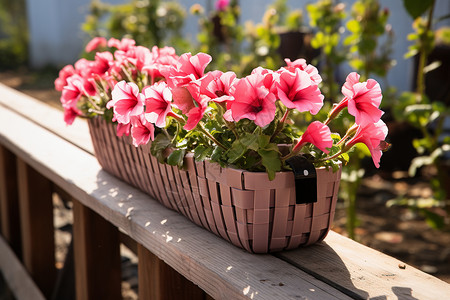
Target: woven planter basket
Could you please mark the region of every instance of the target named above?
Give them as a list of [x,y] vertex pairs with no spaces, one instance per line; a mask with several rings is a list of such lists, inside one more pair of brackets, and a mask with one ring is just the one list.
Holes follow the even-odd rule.
[[269,180],[267,174],[221,167],[217,164],[208,161],[195,162],[193,156],[188,155],[185,159],[186,170],[181,170],[177,167],[159,163],[150,153],[150,145],[134,147],[130,137],[117,137],[115,125],[106,122],[100,118],[93,118],[88,122],[96,156],[101,166],[107,171],[145,192],[168,208],[178,211],[192,221],[239,247],[255,253],[266,253],[296,248],[300,246],[313,244],[324,239],[330,229],[334,216],[341,171],[335,173],[324,168],[316,168],[317,180],[317,202],[296,205],[296,193],[293,172],[279,172],[273,181]]

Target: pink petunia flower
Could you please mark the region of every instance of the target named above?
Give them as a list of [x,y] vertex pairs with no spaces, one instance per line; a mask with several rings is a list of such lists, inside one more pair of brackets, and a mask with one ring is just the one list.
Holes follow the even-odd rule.
[[124,135],[127,136],[130,134],[131,127],[131,123],[126,124],[118,123],[117,124],[117,136],[119,136],[119,137]]
[[321,93],[318,87],[310,78],[307,72],[297,69],[296,68],[295,73],[287,71],[282,72],[278,82],[276,82],[276,88],[278,97],[285,106],[291,109],[296,109],[301,112],[309,111],[313,115],[317,114],[322,107],[324,97]]
[[355,122],[360,125],[364,125],[377,122],[383,114],[383,111],[379,109],[382,98],[381,88],[377,81],[370,79],[365,82],[359,82],[360,75],[355,72],[353,72],[348,75],[345,83],[342,88],[342,92],[345,97],[340,103],[336,105],[330,113],[330,116],[336,116],[343,108],[347,107],[349,113],[355,117]]
[[217,0],[215,4],[215,9],[219,11],[224,11],[226,9],[229,4],[230,0]]
[[190,82],[200,78],[204,76],[204,71],[207,65],[211,62],[212,58],[210,55],[203,53],[199,53],[193,56],[189,53],[183,53],[179,58],[175,66],[165,70],[162,70],[163,75],[166,79],[168,84],[171,88],[184,86]]
[[240,80],[236,84],[232,95],[235,100],[231,102],[230,109],[233,120],[238,121],[244,118],[254,121],[256,125],[263,127],[269,124],[274,119],[276,110],[275,103],[276,99],[275,95],[268,90],[264,85],[264,75],[258,73],[254,73]]
[[67,83],[67,78],[75,74],[76,71],[72,65],[67,65],[59,71],[59,77],[55,80],[54,85],[55,83],[55,89],[58,91],[62,91],[65,85],[66,87]]
[[368,148],[372,156],[373,161],[375,166],[379,168],[380,159],[382,155],[382,151],[384,147],[383,143],[388,133],[388,129],[385,123],[381,119],[375,123],[370,123],[363,125],[359,125],[357,130],[354,136],[349,140],[345,143],[344,150],[349,150],[350,148],[358,143],[364,143]]
[[121,123],[126,124],[130,122],[130,116],[137,116],[143,113],[144,107],[145,96],[139,92],[139,88],[136,84],[132,82],[128,83],[123,80],[117,83],[112,91],[112,100],[109,101],[106,106],[109,110],[112,106],[114,110],[114,116],[120,124]]
[[62,104],[65,109],[70,108],[76,109],[78,102],[82,96],[93,96],[96,94],[96,90],[94,86],[89,81],[82,77],[77,74],[75,74],[68,78],[67,79],[67,85],[63,89],[60,100]]
[[314,145],[322,151],[329,154],[329,150],[326,148],[330,148],[334,145],[331,136],[331,132],[328,126],[318,121],[314,121],[308,126],[306,130],[300,138],[295,146],[294,145],[293,151],[299,151],[306,143],[310,143]]
[[163,77],[162,72],[168,72],[172,66],[175,66],[179,58],[176,54],[175,49],[171,47],[167,47],[159,48],[157,46],[153,46],[151,53],[152,55],[152,59],[149,64],[143,65],[142,71],[146,71],[153,81],[156,81],[158,77]]
[[107,46],[107,40],[103,37],[95,37],[86,45],[85,50],[87,52],[91,52],[99,48],[103,48]]
[[154,132],[155,130],[153,124],[147,121],[144,116],[143,114],[140,115],[131,117],[131,134],[134,146],[138,147],[139,145],[143,145],[147,144],[150,140],[154,141]]
[[203,117],[206,110],[208,106],[208,102],[210,101],[210,98],[204,95],[200,95],[200,98],[196,101],[198,105],[189,110],[190,111],[186,114],[188,118],[183,128],[186,130],[190,130],[194,129]]
[[122,38],[122,40],[119,40],[114,38],[110,38],[108,41],[107,46],[111,48],[112,47],[119,49],[117,50],[125,51],[125,52],[134,47],[136,43],[135,42],[133,39],[126,38]]
[[74,121],[77,116],[82,115],[82,113],[78,108],[74,107],[64,107],[64,120],[67,125],[69,125],[73,124]]
[[229,72],[223,73],[220,71],[214,71],[207,73],[204,77],[199,80],[200,83],[199,88],[199,93],[208,96],[212,101],[217,102],[231,101],[235,99],[230,95],[233,85],[236,81],[236,74],[233,72]]
[[91,74],[97,74],[101,76],[108,72],[110,68],[110,67],[113,63],[114,58],[112,54],[110,52],[104,51],[106,52],[98,52],[96,53],[94,62],[90,62],[90,70]]
[[288,58],[284,58],[286,63],[288,65],[280,70],[285,69],[286,69],[291,72],[295,72],[296,69],[299,69],[308,73],[312,81],[317,85],[322,82],[322,79],[317,69],[317,68],[310,64],[307,64],[305,59],[298,59],[293,62]]
[[177,108],[181,110],[183,114],[187,114],[190,110],[196,106],[193,98],[191,94],[186,87],[177,87],[172,89],[172,95],[173,105]]
[[144,88],[143,93],[145,97],[145,104],[146,108],[145,115],[146,120],[154,124],[158,127],[162,128],[166,126],[166,119],[168,115],[172,112],[171,106],[172,102],[172,93],[165,82],[159,82],[151,86]]

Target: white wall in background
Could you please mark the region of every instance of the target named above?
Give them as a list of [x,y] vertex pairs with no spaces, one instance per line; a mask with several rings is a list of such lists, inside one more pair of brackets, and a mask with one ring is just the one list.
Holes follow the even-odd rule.
[[[89,9],[90,0],[27,0],[27,7],[30,35],[30,59],[32,66],[38,68],[49,64],[58,65],[73,63],[79,56],[86,41],[86,38],[81,30],[81,26]],[[395,37],[393,56],[397,63],[390,72],[387,79],[390,85],[396,86],[400,91],[410,89],[413,69],[412,60],[405,60],[403,56],[410,43],[406,37],[412,30],[411,25],[412,21],[403,8],[403,1],[380,0],[383,7],[389,8],[391,14],[389,20],[395,32]],[[251,19],[255,23],[260,22],[268,4],[274,2],[271,0],[240,0],[241,8],[241,23]],[[188,16],[185,28],[185,36],[194,41],[197,33],[197,17]],[[188,10],[193,4],[198,3],[206,7],[214,7],[215,0],[181,0],[178,2]],[[442,16],[450,13],[450,0],[437,0],[436,17]],[[299,8],[303,9],[305,17],[307,16],[305,7],[309,2],[314,4],[315,0],[288,0],[289,7],[295,9]],[[343,66],[339,72],[341,76],[340,80],[345,80],[346,74],[352,70],[347,66]],[[103,0],[103,2],[116,3],[122,3],[128,0]],[[354,0],[342,0],[350,7]],[[448,21],[439,25],[449,25]]]

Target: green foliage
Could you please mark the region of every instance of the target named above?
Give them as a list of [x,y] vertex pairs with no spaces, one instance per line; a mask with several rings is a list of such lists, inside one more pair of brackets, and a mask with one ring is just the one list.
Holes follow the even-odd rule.
[[409,41],[413,42],[413,44],[409,46],[408,51],[405,55],[405,58],[409,58],[421,53],[427,57],[434,47],[435,34],[429,27],[428,20],[420,17],[415,19],[413,23],[413,28],[415,31],[414,33],[410,33],[407,37]]
[[136,43],[150,48],[154,45],[160,47],[169,45],[183,52],[189,48],[189,44],[182,36],[181,31],[186,16],[185,9],[179,5],[176,1],[146,0],[132,0],[127,4],[114,5],[101,2],[101,0],[92,0],[90,8],[90,12],[81,28],[92,38],[98,36],[121,38],[125,36],[136,40]]
[[333,100],[337,98],[338,91],[338,87],[334,76],[334,72],[341,63],[345,61],[345,56],[346,50],[338,47],[341,40],[341,35],[340,31],[341,24],[346,17],[345,8],[344,4],[340,3],[336,4],[336,6],[332,0],[320,0],[314,4],[308,4],[306,8],[309,14],[310,21],[310,25],[316,32],[311,42],[311,46],[318,49],[321,49],[321,55],[320,59],[322,64],[323,71],[322,76],[323,82],[322,91],[326,99]]
[[402,93],[392,108],[393,116],[400,121],[405,121],[421,131],[422,137],[414,140],[413,145],[420,155],[412,160],[409,169],[409,176],[415,176],[421,167],[433,166],[437,172],[437,176],[430,181],[433,191],[433,198],[427,199],[401,199],[396,202],[410,207],[419,211],[425,218],[428,224],[434,228],[441,228],[445,225],[444,218],[433,211],[433,207],[437,205],[447,208],[447,216],[450,216],[450,206],[444,201],[449,198],[444,188],[448,183],[448,175],[442,163],[443,155],[450,152],[450,139],[441,139],[444,121],[450,114],[450,110],[444,103],[429,100],[425,93],[425,74],[431,70],[440,67],[440,62],[433,62],[426,67],[427,59],[434,47],[436,35],[432,28],[435,0],[422,1],[412,0],[405,0],[404,5],[409,14],[415,19],[412,25],[414,32],[408,35],[408,40],[413,42],[404,57],[408,58],[418,55],[417,88],[415,92],[406,92]]
[[23,0],[10,1],[6,0],[0,0],[0,69],[14,69],[27,64],[28,62],[28,29],[25,5],[25,1]]
[[[344,45],[349,46],[349,64],[362,75],[362,80],[367,80],[371,74],[385,77],[393,62],[390,58],[393,35],[392,31],[387,23],[389,15],[389,11],[380,7],[378,0],[359,0],[354,3],[352,7],[352,18],[346,24],[347,28],[351,34],[344,40]],[[378,46],[378,40],[386,34],[386,39],[383,45]]]
[[175,166],[182,167],[183,165],[184,158],[186,151],[185,149],[175,149],[167,158],[167,164]]
[[151,154],[157,158],[159,162],[164,163],[166,159],[166,151],[169,147],[171,145],[171,141],[167,135],[161,133],[161,134],[156,135],[154,141],[152,142],[150,150]]
[[415,19],[421,16],[422,15],[431,8],[434,4],[434,0],[403,0],[403,4],[406,10],[413,19]]

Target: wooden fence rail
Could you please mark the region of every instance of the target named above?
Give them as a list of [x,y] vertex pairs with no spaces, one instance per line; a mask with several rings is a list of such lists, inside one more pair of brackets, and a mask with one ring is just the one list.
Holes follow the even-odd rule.
[[139,299],[294,299],[299,298],[322,299],[363,299],[376,297],[380,299],[444,299],[450,295],[450,285],[434,277],[417,270],[397,260],[331,232],[324,242],[310,247],[269,255],[255,255],[247,253],[194,224],[176,212],[166,209],[146,195],[102,170],[93,155],[86,124],[79,120],[71,127],[66,127],[62,120],[62,113],[26,96],[0,85],[0,220],[1,228],[0,247],[0,269],[17,299],[62,299],[65,291],[61,271],[55,268],[52,194],[56,192],[73,204],[73,248],[69,255],[73,254],[76,299],[121,299],[121,273],[119,243],[125,243],[138,254]]

